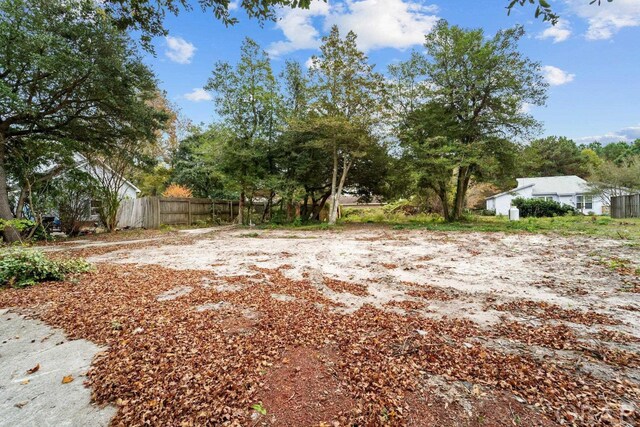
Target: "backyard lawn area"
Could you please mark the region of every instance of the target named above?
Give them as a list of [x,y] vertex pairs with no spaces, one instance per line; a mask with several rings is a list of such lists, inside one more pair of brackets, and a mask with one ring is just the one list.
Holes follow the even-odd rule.
[[85,339],[105,348],[93,360],[86,379],[94,403],[116,407],[111,425],[144,425],[350,426],[354,425],[475,426],[640,425],[640,221],[581,217],[510,222],[497,217],[450,225],[429,219],[417,223],[396,218],[377,225],[355,220],[337,227],[252,228],[227,226],[202,229],[121,232],[54,243],[41,247],[51,258],[85,257],[96,270],[23,289],[0,289],[0,306],[64,330],[70,339]]

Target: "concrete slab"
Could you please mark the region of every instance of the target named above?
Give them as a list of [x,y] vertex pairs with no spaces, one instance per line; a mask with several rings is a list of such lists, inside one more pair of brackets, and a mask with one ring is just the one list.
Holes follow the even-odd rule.
[[[39,321],[25,318],[6,309],[0,311],[0,426],[86,426],[107,426],[116,412],[116,408],[111,406],[101,408],[90,403],[90,390],[83,385],[86,373],[94,356],[104,349],[86,340],[68,340],[62,331],[50,327]],[[74,380],[63,385],[63,378],[70,374]],[[40,369],[30,374],[26,372],[38,365]]]

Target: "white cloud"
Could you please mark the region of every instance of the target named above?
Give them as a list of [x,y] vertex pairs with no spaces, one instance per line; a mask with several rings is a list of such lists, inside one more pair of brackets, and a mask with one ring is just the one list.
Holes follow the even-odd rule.
[[523,113],[527,114],[531,112],[534,106],[534,105],[530,103],[525,102],[521,105],[520,110],[520,112]]
[[232,1],[229,3],[228,10],[230,11],[234,11],[238,9],[240,5],[239,2],[240,4],[239,0],[237,1]]
[[184,97],[186,99],[194,102],[209,101],[213,99],[210,93],[209,93],[202,88],[195,88],[190,92],[185,94]]
[[542,72],[543,70],[545,80],[552,86],[557,86],[566,84],[574,80],[575,74],[571,74],[559,68],[550,65],[542,66]]
[[571,34],[571,29],[568,21],[561,18],[555,26],[550,24],[548,28],[541,32],[536,38],[541,39],[553,39],[553,43],[558,43],[567,40]]
[[321,16],[325,16],[329,14],[329,4],[321,1],[312,2],[309,9],[289,8],[283,11],[280,18],[275,26],[282,31],[287,40],[283,41],[274,42],[267,48],[267,52],[272,56],[277,56],[298,50],[307,49],[316,49],[321,44],[319,31],[315,28],[313,22],[314,18]]
[[640,125],[636,126],[632,126],[624,128],[618,131],[612,132],[607,133],[602,135],[588,136],[575,139],[576,143],[581,144],[587,144],[591,142],[597,141],[602,144],[606,144],[614,142],[632,142],[640,138]]
[[312,67],[314,63],[314,59],[312,56],[305,61],[305,67],[308,69]]
[[602,1],[601,5],[593,4],[584,0],[567,0],[573,12],[580,17],[586,19],[589,26],[585,35],[588,40],[602,40],[609,39],[620,30],[626,27],[631,27],[640,26],[640,1],[636,0],[616,0],[613,2]]
[[189,64],[196,50],[195,46],[192,43],[188,42],[182,38],[178,37],[166,36],[167,49],[165,52],[166,56],[171,60],[178,63],[183,64]]
[[435,14],[437,8],[433,6],[427,6],[418,1],[402,0],[347,0],[343,9],[331,14],[325,22],[325,30],[336,24],[343,32],[352,31],[359,35],[357,40],[359,48],[365,51],[373,49],[388,48],[405,49],[424,43],[424,36],[432,30],[439,18]]
[[345,0],[341,2],[312,2],[310,10],[292,9],[283,10],[276,27],[282,30],[286,39],[271,44],[267,50],[273,57],[301,49],[317,49],[321,43],[321,36],[319,28],[326,32],[334,25],[338,26],[343,34],[353,30],[358,36],[358,47],[366,52],[371,49],[390,48],[404,49],[424,43],[424,36],[432,29],[439,18],[434,14],[438,11],[436,6],[423,4],[421,0]]

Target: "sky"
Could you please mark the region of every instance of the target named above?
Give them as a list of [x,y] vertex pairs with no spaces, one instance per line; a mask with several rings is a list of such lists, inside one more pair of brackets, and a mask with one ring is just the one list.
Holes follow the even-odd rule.
[[489,37],[499,30],[519,24],[524,26],[527,36],[520,41],[520,50],[532,60],[539,62],[549,86],[546,107],[528,107],[531,114],[543,124],[544,132],[539,136],[554,135],[570,137],[579,143],[625,141],[632,141],[640,137],[640,0],[617,0],[590,5],[590,0],[558,0],[550,2],[562,19],[555,27],[534,17],[534,7],[515,7],[509,17],[506,10],[507,0],[330,0],[326,2],[315,0],[309,10],[279,9],[277,21],[260,23],[247,18],[234,1],[231,5],[232,14],[240,20],[238,24],[228,27],[215,19],[211,12],[202,12],[195,0],[193,10],[167,16],[165,25],[170,34],[154,39],[156,55],[145,53],[145,61],[155,72],[169,99],[195,124],[210,123],[215,120],[215,108],[211,95],[202,89],[217,61],[237,62],[244,38],[250,37],[269,53],[274,71],[279,73],[286,59],[294,59],[304,64],[317,52],[322,38],[333,25],[338,25],[343,34],[352,29],[358,36],[359,49],[365,51],[377,71],[385,73],[389,64],[407,59],[412,50],[421,50],[424,37],[440,18],[466,28],[482,28]]

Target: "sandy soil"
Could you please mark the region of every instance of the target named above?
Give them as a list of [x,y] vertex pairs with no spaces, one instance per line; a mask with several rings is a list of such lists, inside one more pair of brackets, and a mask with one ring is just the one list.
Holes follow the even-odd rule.
[[[165,369],[170,373],[218,364],[225,373],[234,358],[257,357],[264,368],[247,370],[247,399],[263,401],[269,415],[246,414],[254,425],[330,422],[340,426],[360,417],[384,425],[404,408],[402,425],[554,425],[558,422],[581,425],[633,425],[640,417],[640,281],[635,268],[640,265],[640,251],[634,242],[575,236],[394,230],[377,227],[354,227],[328,231],[221,229],[145,237],[86,241],[48,247],[55,256],[80,255],[99,265],[98,279],[85,278],[82,286],[72,285],[10,296],[6,300],[17,305],[33,305],[47,318],[62,325],[86,325],[86,336],[116,347],[104,365],[118,371],[122,363],[118,352],[131,352],[154,368],[168,350],[150,354],[149,345],[166,345],[165,330],[143,340],[141,324],[172,326],[170,342],[181,336],[205,362],[170,364]],[[162,384],[159,373],[153,391],[129,391],[137,405],[166,393],[173,383]],[[96,382],[108,402],[118,396],[104,372],[97,366]],[[122,408],[119,420],[138,420],[138,407]],[[382,400],[376,381],[379,372],[391,391]],[[122,315],[124,328],[112,331],[103,324]],[[169,420],[170,407],[155,407],[148,413]],[[191,403],[185,402],[179,415],[189,420]],[[85,314],[82,300],[97,302]],[[212,349],[217,340],[236,344]],[[187,321],[208,326],[204,329],[187,326]],[[121,380],[120,387],[131,388],[128,380]],[[128,337],[127,341],[114,338],[116,333]],[[243,351],[239,343],[257,350]],[[206,407],[205,395],[196,397]],[[222,383],[214,377],[211,388]],[[71,299],[67,287],[78,295]],[[174,331],[185,324],[180,336]]]
[[[347,312],[352,312],[366,304],[395,311],[388,303],[392,301],[415,301],[407,292],[427,285],[461,292],[464,296],[453,303],[445,301],[432,301],[424,310],[425,315],[441,315],[453,317],[467,317],[486,325],[496,322],[502,313],[485,309],[488,296],[498,301],[525,299],[548,302],[567,308],[591,310],[605,314],[629,323],[624,329],[640,336],[640,313],[619,308],[630,304],[640,308],[640,294],[619,292],[632,278],[615,274],[603,264],[612,257],[630,260],[633,265],[640,265],[640,249],[621,241],[576,237],[564,237],[528,234],[468,233],[437,233],[426,231],[403,231],[372,229],[357,229],[334,231],[232,230],[226,229],[220,232],[215,231],[184,243],[130,249],[126,247],[88,258],[90,262],[153,264],[176,269],[210,270],[217,276],[255,276],[255,267],[273,269],[285,266],[284,275],[293,279],[311,278],[323,294],[334,301],[345,304]],[[323,277],[366,285],[368,293],[360,296],[347,292],[336,292],[323,284]]]

